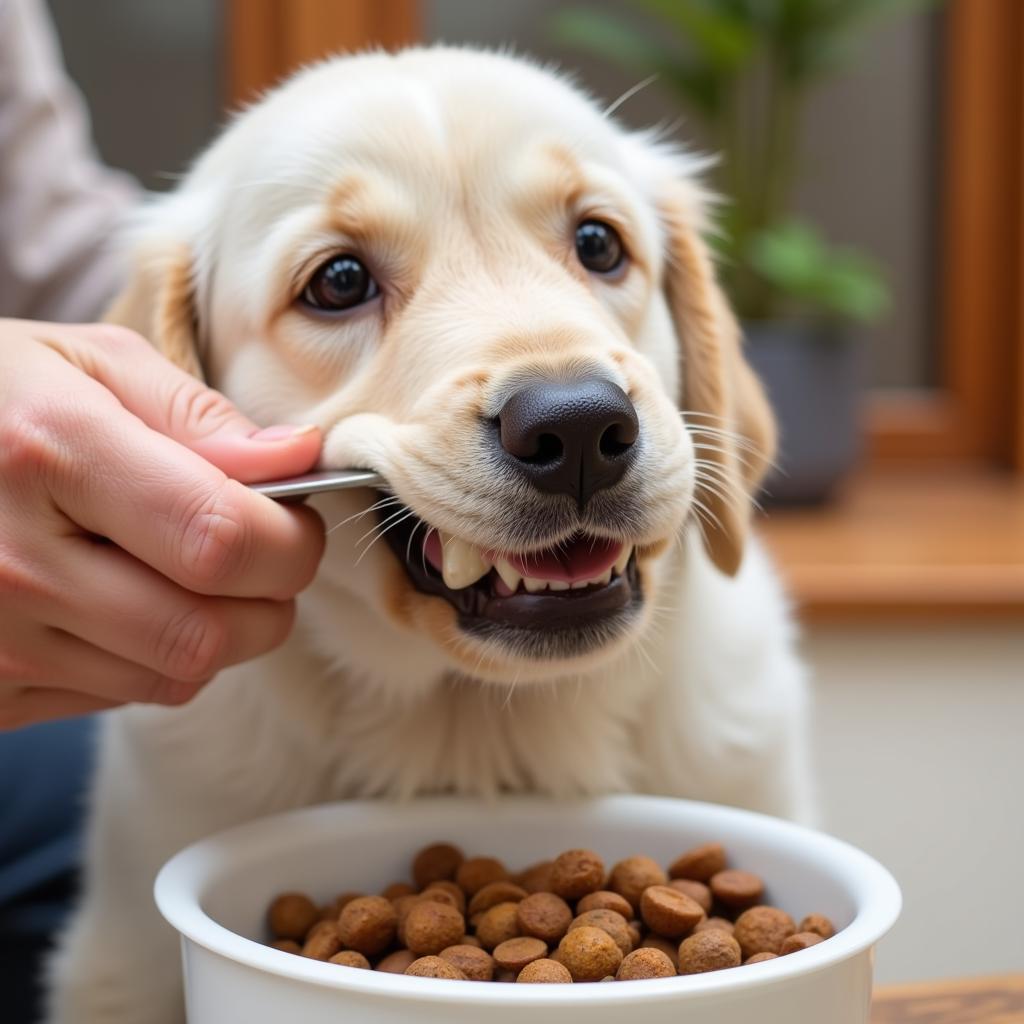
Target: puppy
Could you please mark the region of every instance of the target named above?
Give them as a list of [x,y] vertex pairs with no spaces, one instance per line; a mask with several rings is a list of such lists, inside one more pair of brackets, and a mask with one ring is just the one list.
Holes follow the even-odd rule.
[[260,422],[316,423],[324,431],[323,466],[373,468],[388,481],[387,492],[335,492],[313,501],[331,532],[320,574],[300,600],[298,624],[284,648],[227,672],[186,708],[132,707],[106,717],[93,796],[85,895],[54,961],[50,1024],[180,1024],[183,1018],[176,937],[154,911],[150,888],[161,863],[188,843],[230,825],[299,805],[350,798],[527,791],[562,796],[638,791],[726,802],[798,818],[808,815],[803,679],[784,598],[764,554],[748,535],[750,498],[774,449],[773,421],[702,242],[705,200],[693,158],[617,126],[569,83],[520,59],[453,48],[338,58],[303,71],[239,116],[172,193],[142,214],[135,274],[111,317],[140,331]]

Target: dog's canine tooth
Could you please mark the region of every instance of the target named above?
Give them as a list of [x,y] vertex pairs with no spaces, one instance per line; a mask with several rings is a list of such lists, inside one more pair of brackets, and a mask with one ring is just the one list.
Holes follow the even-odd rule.
[[548,587],[549,581],[528,577],[523,577],[524,588],[530,593],[536,593],[545,589]]
[[440,531],[440,537],[442,552],[442,575],[446,586],[454,590],[470,586],[489,572],[490,564],[483,559],[476,547],[455,536]]
[[625,545],[619,557],[615,562],[613,567],[617,575],[622,575],[625,571],[633,550],[632,545]]
[[499,558],[494,562],[494,567],[502,580],[509,589],[514,592],[517,588],[522,577],[511,565],[507,559]]
[[610,583],[611,577],[612,567],[609,567],[602,575],[591,580],[591,583],[598,585],[606,585]]

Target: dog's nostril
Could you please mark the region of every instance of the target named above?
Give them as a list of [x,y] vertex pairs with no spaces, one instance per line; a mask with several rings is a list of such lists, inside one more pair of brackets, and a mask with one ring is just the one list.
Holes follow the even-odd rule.
[[599,447],[602,454],[609,457],[616,457],[621,455],[631,448],[636,439],[636,430],[627,425],[616,423],[607,428],[601,437]]
[[524,460],[533,464],[542,465],[557,461],[562,455],[564,451],[564,446],[560,438],[550,433],[542,433],[537,440],[537,452]]

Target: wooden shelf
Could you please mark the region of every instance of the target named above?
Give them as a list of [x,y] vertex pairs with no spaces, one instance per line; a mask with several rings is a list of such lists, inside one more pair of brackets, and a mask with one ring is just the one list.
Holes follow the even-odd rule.
[[774,555],[805,620],[813,622],[1024,618],[1024,480],[1011,475],[959,466],[916,466],[911,468],[876,470],[854,478],[833,503],[819,508],[770,509],[759,527]]
[[1012,1024],[1024,1021],[1024,974],[988,978],[944,980],[883,988],[876,992],[872,1009],[871,1024]]

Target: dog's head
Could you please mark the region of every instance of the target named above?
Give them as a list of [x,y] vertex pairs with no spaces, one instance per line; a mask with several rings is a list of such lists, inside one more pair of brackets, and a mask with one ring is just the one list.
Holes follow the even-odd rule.
[[389,493],[347,492],[319,500],[332,538],[322,572],[336,588],[366,604],[409,640],[426,638],[453,668],[488,678],[541,678],[578,668],[636,640],[666,581],[659,566],[687,523],[700,523],[708,555],[724,573],[734,573],[741,561],[751,496],[773,447],[773,425],[761,388],[741,356],[739,331],[720,293],[703,240],[703,198],[691,159],[616,126],[579,92],[547,71],[505,56],[446,48],[336,59],[303,72],[238,117],[173,194],[144,214],[137,273],[110,316],[145,333],[172,359],[200,374],[259,422],[315,422],[324,430],[323,466],[373,468],[389,481]]

